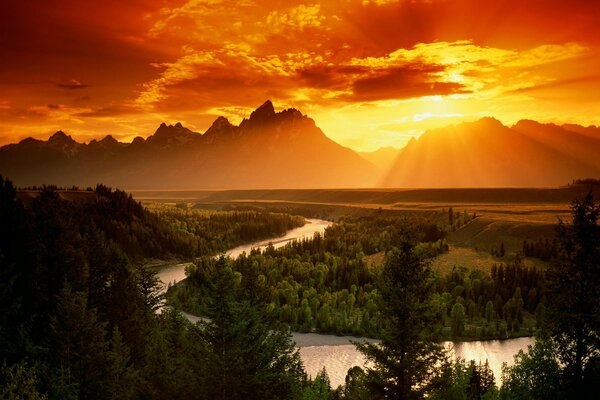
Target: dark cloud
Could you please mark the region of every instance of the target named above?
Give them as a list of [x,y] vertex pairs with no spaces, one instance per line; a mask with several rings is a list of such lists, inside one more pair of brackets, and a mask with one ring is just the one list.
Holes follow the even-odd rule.
[[352,79],[358,75],[368,73],[368,68],[361,66],[325,66],[318,65],[316,66],[311,66],[297,71],[298,77],[302,83],[310,87],[328,89],[344,89],[347,85],[349,80]]
[[87,111],[80,112],[75,114],[75,116],[82,117],[108,117],[134,113],[139,111],[133,107],[123,106],[108,106],[94,109]]
[[425,65],[417,67],[401,67],[388,69],[369,77],[359,79],[354,82],[352,86],[352,94],[349,99],[357,101],[371,101],[393,99],[402,99],[436,95],[447,95],[468,92],[464,86],[459,83],[438,81],[439,78],[434,74],[444,71],[444,67],[432,65]]
[[82,89],[90,87],[90,85],[86,84],[84,84],[76,80],[70,80],[70,81],[62,83],[58,83],[55,85],[63,89],[70,90],[75,90]]
[[61,107],[60,105],[56,104],[47,104],[47,108],[53,110],[60,109]]

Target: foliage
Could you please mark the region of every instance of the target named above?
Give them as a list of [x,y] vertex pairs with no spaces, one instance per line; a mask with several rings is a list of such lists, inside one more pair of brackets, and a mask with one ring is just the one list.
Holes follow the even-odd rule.
[[298,352],[294,347],[289,329],[284,329],[280,324],[271,324],[261,316],[258,309],[246,301],[239,302],[236,298],[238,282],[226,259],[221,257],[218,262],[214,278],[209,290],[210,302],[207,315],[208,319],[201,323],[200,336],[207,346],[206,397],[214,399],[240,399],[254,398],[267,399],[296,398],[300,392],[299,384],[304,378],[304,373]]
[[189,254],[195,256],[212,255],[224,252],[229,249],[250,242],[280,236],[289,230],[304,225],[304,218],[281,213],[272,213],[254,210],[238,211],[211,211],[191,209],[154,204],[149,204],[148,209],[159,218],[163,225],[169,228],[178,239],[184,242],[189,249]]
[[[177,312],[163,305],[160,282],[151,270],[139,268],[133,263],[147,257],[169,254],[185,257],[194,252],[174,229],[124,193],[100,186],[72,199],[66,199],[53,188],[45,187],[37,196],[24,202],[20,201],[12,184],[0,176],[0,364],[0,392],[4,398],[88,399],[163,399],[214,398],[208,394],[222,373],[208,368],[220,352],[209,339],[211,327],[194,327]],[[305,381],[300,362],[291,342],[289,331],[278,328],[251,305],[234,303],[231,319],[215,319],[224,330],[240,334],[229,342],[231,374],[226,381],[244,390],[249,397],[278,398],[298,398]],[[284,226],[276,222],[272,226],[278,230]],[[236,225],[238,216],[227,223]],[[278,221],[295,219],[273,217]]]
[[332,396],[332,392],[330,383],[329,378],[324,367],[316,376],[316,377],[307,384],[302,394],[302,400],[329,400]]
[[[364,250],[371,252],[389,252],[405,238],[412,237],[416,241],[428,238],[435,241],[417,243],[415,253],[423,259],[434,256],[447,247],[435,223],[374,215],[348,218],[326,229],[325,234],[293,242],[279,249],[268,248],[261,253],[256,251],[232,261],[232,268],[239,273],[245,286],[250,282],[258,282],[251,293],[247,291],[248,298],[266,303],[273,316],[298,331],[343,334],[377,337],[382,326],[382,315],[377,305],[379,294],[374,284],[382,270],[380,266],[371,266],[366,262]],[[433,276],[435,324],[440,327],[444,338],[487,338],[531,335],[536,324],[535,312],[543,300],[542,292],[543,276],[537,270],[527,268],[517,259],[513,264],[493,266],[491,276],[481,271],[456,268],[450,274]],[[211,280],[210,271],[214,269],[214,259],[202,258],[188,269],[188,279],[175,287],[169,295],[173,303],[196,315],[205,313],[206,286]],[[452,329],[453,318],[450,311],[456,307],[463,307],[462,329]],[[493,310],[486,310],[490,301]]]
[[377,283],[381,294],[380,309],[384,317],[385,324],[381,334],[382,342],[377,344],[365,343],[357,343],[356,346],[373,366],[367,368],[367,384],[374,398],[383,398],[406,399],[425,395],[430,389],[430,384],[436,375],[436,365],[444,359],[442,347],[435,340],[435,332],[431,332],[432,320],[431,307],[429,301],[431,293],[430,271],[426,264],[416,255],[412,246],[405,244],[398,250],[393,250],[386,258],[381,276]]
[[515,361],[512,367],[503,366],[502,386],[500,390],[500,399],[505,400],[530,400],[528,399],[544,400],[548,399],[559,400],[563,398],[567,398],[563,390],[562,382],[561,369],[557,361],[557,353],[554,344],[549,339],[538,338],[534,346],[529,346],[527,352],[521,351],[514,357]]
[[442,363],[440,368],[441,372],[436,378],[433,383],[433,389],[430,398],[433,400],[467,400],[496,399],[498,394],[493,374],[487,361],[482,364],[477,364],[473,361],[467,363],[465,360],[459,359],[454,362],[446,361]]
[[550,267],[548,273],[548,298],[547,323],[548,332],[555,343],[559,359],[563,366],[571,396],[578,398],[591,398],[598,387],[598,376],[591,377],[588,372],[597,373],[597,364],[600,357],[600,290],[600,229],[598,222],[600,207],[591,192],[582,199],[575,199],[572,204],[572,225],[567,225],[560,221],[557,230],[560,247],[560,256]]

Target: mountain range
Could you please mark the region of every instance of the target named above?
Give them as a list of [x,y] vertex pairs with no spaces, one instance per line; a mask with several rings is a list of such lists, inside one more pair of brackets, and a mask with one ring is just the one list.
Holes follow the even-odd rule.
[[149,138],[136,137],[131,143],[120,143],[110,136],[98,141],[93,140],[87,144],[78,143],[60,130],[45,141],[30,138],[0,148],[0,173],[11,178],[17,185],[26,186],[50,183],[62,186],[88,186],[98,182],[129,189],[178,189],[201,188],[211,189],[234,188],[270,188],[285,187],[310,188],[374,186],[379,175],[377,168],[353,151],[332,141],[316,126],[314,121],[294,108],[275,113],[272,102],[267,101],[236,127],[223,117],[217,118],[209,129],[202,134],[191,131],[180,124],[171,125],[161,124]]
[[191,131],[179,123],[172,125],[161,124],[155,132],[147,138],[137,137],[130,143],[121,143],[111,136],[81,144],[60,130],[46,141],[28,138],[18,143],[0,147],[0,174],[8,177],[20,186],[51,184],[62,186],[87,186],[99,183],[130,189],[228,189],[392,187],[483,187],[554,186],[564,184],[581,177],[600,177],[600,128],[592,126],[542,124],[525,119],[508,128],[492,117],[430,131],[411,141],[402,149],[385,148],[369,153],[358,153],[331,140],[318,128],[313,120],[296,109],[287,109],[276,113],[271,101],[267,101],[236,126],[220,116],[204,134]]
[[600,178],[600,127],[590,126],[543,124],[529,120],[522,120],[509,128],[496,119],[487,117],[474,122],[464,123],[426,132],[417,139],[413,139],[399,151],[395,161],[379,185],[387,187],[531,187],[564,185],[576,178],[587,177]]

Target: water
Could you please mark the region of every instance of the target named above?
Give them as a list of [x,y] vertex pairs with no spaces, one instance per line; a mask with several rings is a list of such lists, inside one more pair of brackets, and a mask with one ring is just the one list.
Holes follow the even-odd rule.
[[[284,246],[291,241],[306,238],[312,238],[315,233],[319,233],[323,235],[326,227],[330,226],[333,222],[317,219],[307,219],[306,224],[300,227],[287,231],[283,236],[267,240],[259,241],[237,247],[229,250],[225,254],[233,259],[244,253],[248,253],[253,249],[264,249],[271,243],[276,249]],[[158,273],[158,277],[165,285],[174,284],[186,278],[185,268],[192,263],[187,262],[168,266],[161,269]]]
[[276,249],[284,246],[294,240],[298,240],[306,238],[312,238],[315,233],[319,232],[322,236],[326,228],[332,224],[332,222],[318,219],[306,219],[307,222],[304,226],[290,230],[282,237],[256,242],[234,248],[226,252],[226,255],[235,258],[244,253],[249,253],[251,250],[256,249],[264,250],[270,243]]
[[[307,374],[313,377],[324,367],[329,375],[332,387],[336,387],[344,382],[347,370],[355,366],[365,367],[365,359],[348,340],[360,340],[355,338],[341,338],[339,344],[318,345],[318,336],[324,336],[325,343],[330,340],[326,335],[316,335],[309,340],[295,333],[295,338],[299,337],[300,354]],[[444,346],[453,352],[455,358],[459,357],[468,361],[473,360],[477,363],[483,363],[487,360],[496,380],[496,384],[500,384],[502,364],[513,365],[513,357],[521,350],[527,351],[527,345],[534,345],[534,338],[526,337],[506,340],[494,340],[463,342],[445,342]]]
[[[350,342],[350,340],[366,340],[350,337],[342,337],[330,335],[294,333],[294,340],[299,348],[300,355],[307,374],[314,377],[324,366],[329,376],[333,388],[344,383],[347,371],[354,366],[364,367],[365,359]],[[502,363],[512,365],[514,356],[520,350],[526,350],[528,345],[533,345],[534,338],[516,338],[518,339],[464,342],[444,342],[447,348],[453,350],[454,356],[469,360],[473,360],[477,363],[488,361],[496,379],[496,384],[500,383]],[[244,252],[248,253],[253,249],[265,249],[270,243],[276,248],[281,247],[293,240],[312,237],[316,232],[323,234],[326,227],[332,224],[328,221],[316,219],[308,219],[304,226],[291,230],[281,237],[257,242],[237,247],[226,252],[228,256],[235,258]],[[163,268],[158,275],[161,281],[166,284],[179,282],[185,278],[185,267],[191,263],[181,263]],[[194,323],[198,321],[198,317],[183,313],[187,318]]]

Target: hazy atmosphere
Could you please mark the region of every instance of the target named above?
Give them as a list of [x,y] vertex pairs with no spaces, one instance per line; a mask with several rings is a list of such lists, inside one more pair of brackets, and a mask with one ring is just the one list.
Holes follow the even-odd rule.
[[330,1],[228,0],[1,0],[0,11],[0,399],[57,400],[597,400],[600,387],[600,2],[595,0],[334,0]]

